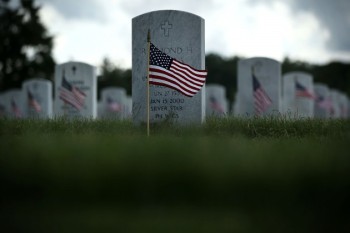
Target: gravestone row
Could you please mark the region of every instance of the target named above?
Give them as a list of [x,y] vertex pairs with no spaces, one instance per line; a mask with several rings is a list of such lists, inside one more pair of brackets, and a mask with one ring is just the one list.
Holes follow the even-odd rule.
[[[304,72],[293,72],[281,75],[281,65],[278,61],[263,57],[258,57],[243,59],[238,62],[237,77],[237,92],[230,112],[226,95],[226,91],[224,87],[217,84],[208,84],[192,97],[187,97],[176,90],[163,86],[149,85],[150,99],[147,99],[147,81],[149,57],[147,35],[149,30],[151,42],[162,52],[179,61],[189,65],[199,70],[205,69],[205,43],[204,39],[205,23],[203,18],[187,12],[170,10],[161,10],[140,15],[132,19],[132,98],[127,97],[125,90],[120,88],[107,88],[101,91],[101,101],[97,104],[97,83],[95,70],[93,66],[79,62],[70,62],[58,65],[55,70],[54,103],[52,99],[52,84],[46,80],[31,80],[23,83],[22,90],[13,90],[0,94],[0,116],[45,118],[55,116],[63,116],[67,118],[102,118],[123,119],[132,117],[134,123],[138,125],[146,123],[147,113],[149,111],[151,124],[167,121],[177,124],[195,124],[202,123],[206,117],[218,117],[225,116],[231,112],[236,116],[244,117],[289,115],[293,118],[305,117],[334,118],[345,118],[349,116],[349,100],[347,96],[322,84],[313,84],[313,76]],[[147,107],[149,101],[149,110]]]

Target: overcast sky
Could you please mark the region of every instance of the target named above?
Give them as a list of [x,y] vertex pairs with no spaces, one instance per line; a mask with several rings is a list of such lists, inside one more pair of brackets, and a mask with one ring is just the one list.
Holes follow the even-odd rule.
[[196,14],[205,19],[205,47],[206,53],[217,53],[225,57],[236,56],[252,57],[257,56],[263,56],[282,61],[284,57],[301,60],[313,63],[325,63],[331,60],[338,60],[350,62],[350,0],[344,0],[199,0],[104,0],[36,0],[42,5],[41,18],[51,34],[55,37],[54,56],[58,64],[72,60],[84,62],[98,66],[102,63],[103,57],[108,57],[116,64],[124,68],[131,68],[131,21],[133,17],[151,11],[168,9],[185,11]]

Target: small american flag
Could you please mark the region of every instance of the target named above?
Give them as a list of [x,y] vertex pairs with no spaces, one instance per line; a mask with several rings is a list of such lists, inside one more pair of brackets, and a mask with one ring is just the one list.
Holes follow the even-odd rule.
[[218,101],[214,96],[210,96],[209,100],[210,102],[210,108],[220,113],[224,113],[224,110],[220,103]]
[[61,99],[65,102],[71,105],[78,110],[82,109],[83,105],[84,107],[84,103],[86,96],[86,94],[77,88],[75,87],[66,80],[64,76],[63,76],[62,80],[62,84],[60,88],[60,92],[59,97]]
[[28,105],[32,108],[38,113],[39,112],[41,112],[41,107],[40,105],[34,97],[32,93],[28,90],[27,91],[28,101]]
[[331,100],[329,99],[331,98],[326,98],[320,95],[318,95],[315,100],[316,103],[318,107],[319,107],[326,110],[327,112],[331,112],[333,108],[333,105]]
[[11,102],[11,106],[12,112],[16,118],[21,118],[22,114],[20,109],[16,103],[14,99],[12,99]]
[[151,43],[150,49],[149,80],[150,84],[165,86],[176,90],[189,97],[192,97],[200,90],[204,84],[206,80],[207,72],[206,70],[199,70],[195,69],[188,65],[178,61],[162,52]]
[[272,101],[265,91],[260,83],[253,73],[252,75],[253,79],[253,90],[254,106],[256,114],[260,115],[266,111],[271,104],[272,106]]
[[311,99],[316,99],[316,96],[309,90],[304,86],[297,81],[296,82],[296,96],[299,97],[303,97]]
[[108,96],[107,99],[107,110],[111,112],[120,112],[122,110],[122,106],[116,101],[112,99],[112,98]]

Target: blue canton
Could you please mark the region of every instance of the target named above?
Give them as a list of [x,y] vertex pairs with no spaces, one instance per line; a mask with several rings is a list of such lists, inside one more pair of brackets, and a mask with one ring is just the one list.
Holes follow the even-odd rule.
[[151,43],[150,50],[150,65],[153,65],[162,67],[168,70],[170,69],[171,64],[173,60],[172,58],[161,51],[152,44]]

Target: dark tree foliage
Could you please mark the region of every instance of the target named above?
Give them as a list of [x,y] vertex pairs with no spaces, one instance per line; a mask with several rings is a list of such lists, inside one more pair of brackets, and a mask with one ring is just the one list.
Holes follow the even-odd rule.
[[206,57],[206,66],[208,71],[207,84],[215,83],[220,84],[226,87],[226,97],[232,102],[234,98],[234,94],[237,89],[237,63],[240,58],[238,57],[231,57],[226,59],[217,54],[208,54]]
[[0,86],[0,90],[4,90],[16,87],[21,87],[22,82],[27,79],[34,78],[41,78],[52,79],[55,63],[52,57],[53,38],[49,36],[45,27],[41,22],[39,16],[40,7],[36,6],[33,0],[20,0],[18,7],[11,7],[11,3],[18,2],[9,0],[0,0]]
[[106,87],[122,87],[126,89],[128,95],[131,95],[131,80],[132,74],[131,69],[122,69],[114,65],[108,58],[104,58],[103,63],[101,67],[101,75],[98,76],[98,95],[100,99],[100,90]]

